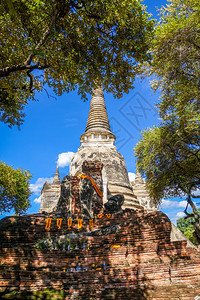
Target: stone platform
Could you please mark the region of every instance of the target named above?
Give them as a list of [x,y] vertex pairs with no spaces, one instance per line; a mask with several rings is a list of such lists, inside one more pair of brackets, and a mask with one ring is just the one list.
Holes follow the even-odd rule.
[[[57,219],[50,215],[39,214],[20,217],[8,217],[0,220],[0,289],[40,290],[46,288],[56,288],[65,290],[68,296],[64,299],[178,299],[197,299],[200,294],[200,254],[196,248],[186,247],[187,241],[170,242],[171,223],[166,215],[159,211],[148,213],[147,211],[126,209],[124,211],[111,216],[104,215],[99,218],[94,219],[93,227],[90,226],[88,220],[83,220],[82,228],[78,229],[76,220],[72,221],[71,229],[68,229],[67,220],[62,221],[61,229],[58,229]],[[47,217],[52,218],[50,230],[45,230]],[[71,248],[66,251],[69,240]]]

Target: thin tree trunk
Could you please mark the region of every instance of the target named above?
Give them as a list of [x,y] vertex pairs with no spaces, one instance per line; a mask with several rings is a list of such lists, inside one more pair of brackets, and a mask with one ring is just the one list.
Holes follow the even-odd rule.
[[187,200],[191,207],[193,211],[195,222],[194,227],[196,236],[199,243],[200,243],[200,217],[197,210],[195,205],[193,201],[192,202],[191,197],[192,196],[188,195]]

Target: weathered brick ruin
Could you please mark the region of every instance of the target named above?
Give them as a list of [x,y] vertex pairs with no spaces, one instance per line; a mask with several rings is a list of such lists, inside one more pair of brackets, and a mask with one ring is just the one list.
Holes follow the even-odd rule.
[[[159,211],[149,213],[145,210],[137,210],[127,209],[111,216],[105,213],[94,216],[92,225],[89,218],[83,216],[81,209],[80,186],[80,179],[72,176],[71,183],[73,187],[71,213],[72,223],[69,230],[67,218],[62,216],[61,224],[57,221],[60,217],[55,213],[30,215],[22,217],[7,217],[0,221],[0,289],[38,290],[48,288],[64,289],[67,293],[67,299],[189,299],[193,299],[200,294],[200,256],[198,250],[187,246],[187,241],[181,241],[171,242],[171,223],[167,216]],[[101,176],[102,164],[98,162],[84,162],[82,170],[95,178],[101,187]],[[83,218],[81,228],[78,228],[77,218]],[[51,219],[51,224],[46,228],[47,218]],[[61,197],[63,191],[61,186]],[[98,196],[92,198],[97,200]]]
[[[122,213],[115,214],[109,219],[105,216],[94,221],[94,226],[90,228],[87,220],[83,221],[83,227],[78,231],[77,222],[73,222],[71,229],[67,228],[67,220],[63,220],[62,227],[58,229],[56,220],[52,220],[50,231],[45,230],[46,217],[38,215],[19,217],[9,217],[0,221],[0,238],[1,242],[0,261],[0,287],[9,288],[30,289],[35,290],[50,287],[65,289],[68,293],[68,299],[189,299],[195,299],[195,296],[200,295],[200,254],[195,248],[186,248],[186,241],[178,242],[170,242],[171,223],[165,214],[159,211],[148,213],[144,211],[127,209]],[[69,238],[69,232],[75,234],[71,239],[72,249],[58,249],[56,242],[52,250],[46,249],[38,249],[34,246],[38,240],[59,237],[63,235]]]

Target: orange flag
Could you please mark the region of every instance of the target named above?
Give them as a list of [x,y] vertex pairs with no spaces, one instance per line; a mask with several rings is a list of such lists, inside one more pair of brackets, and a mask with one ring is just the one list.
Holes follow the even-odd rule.
[[71,229],[72,221],[72,219],[70,219],[66,220],[68,221],[68,229]]
[[89,223],[90,228],[93,227],[93,219],[91,219],[90,218]]
[[47,230],[51,230],[50,229],[52,218],[47,218],[45,229]]
[[64,219],[57,219],[57,225],[58,229],[61,229],[62,220]]
[[101,218],[105,215],[103,214],[98,214],[97,217],[99,218]]
[[106,215],[109,219],[111,216],[111,214],[106,214]]
[[83,219],[77,219],[78,221],[78,229],[82,228],[82,223]]
[[98,195],[102,198],[103,198],[103,196],[102,192],[101,192],[96,184],[92,178],[87,175],[83,174],[79,174],[75,176],[78,176],[76,177],[82,178],[86,178],[90,180],[94,187]]

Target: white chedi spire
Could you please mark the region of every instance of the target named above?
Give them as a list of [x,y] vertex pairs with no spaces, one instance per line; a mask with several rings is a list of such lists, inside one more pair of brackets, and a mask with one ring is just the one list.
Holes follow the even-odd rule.
[[81,135],[81,145],[84,146],[95,146],[93,145],[113,146],[115,141],[115,136],[111,131],[107,113],[102,87],[100,86],[98,87],[93,90],[89,113],[86,128],[85,133]]
[[138,169],[136,169],[135,182],[133,183],[138,184],[143,184],[141,185],[145,184],[140,172]]
[[58,163],[57,165],[56,172],[54,176],[53,183],[54,184],[60,184],[60,179],[59,174]]
[[92,95],[89,114],[86,127],[85,133],[92,132],[102,132],[111,133],[110,126],[107,113],[102,87],[97,87],[99,88],[94,89]]

